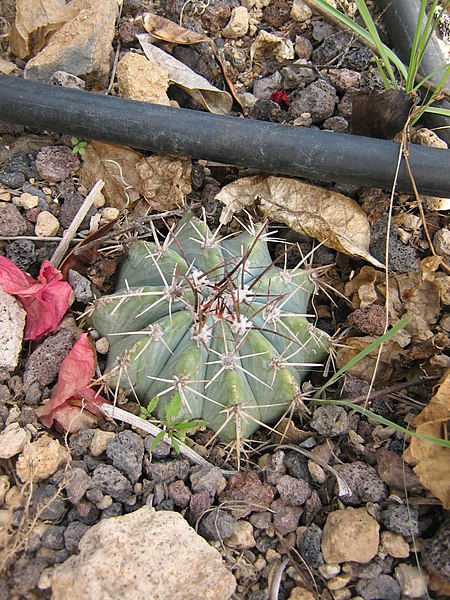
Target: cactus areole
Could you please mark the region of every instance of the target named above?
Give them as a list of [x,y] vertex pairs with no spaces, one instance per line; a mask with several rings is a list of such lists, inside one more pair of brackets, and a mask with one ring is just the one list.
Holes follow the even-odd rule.
[[145,405],[156,395],[159,399],[155,413],[160,417],[173,394],[179,392],[181,399],[180,419],[202,418],[224,442],[247,438],[261,425],[274,423],[298,396],[302,379],[313,366],[320,366],[327,353],[330,338],[306,319],[308,301],[315,284],[307,272],[298,268],[288,270],[274,265],[267,246],[268,235],[260,224],[236,236],[222,239],[210,231],[205,222],[188,213],[168,235],[164,244],[138,241],[131,246],[119,272],[115,294],[97,299],[89,320],[101,335],[109,337],[110,347],[105,374],[110,387],[130,390]]

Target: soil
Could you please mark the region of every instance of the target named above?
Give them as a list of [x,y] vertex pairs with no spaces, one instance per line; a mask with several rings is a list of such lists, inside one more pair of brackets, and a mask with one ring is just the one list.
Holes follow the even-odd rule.
[[[69,454],[30,486],[19,476],[26,455],[25,444],[14,454],[0,458],[1,598],[51,598],[43,573],[78,553],[78,541],[99,520],[133,512],[144,505],[179,512],[221,553],[237,584],[234,600],[335,599],[445,598],[449,587],[447,510],[404,459],[410,439],[388,424],[382,424],[348,407],[313,404],[307,390],[317,390],[325,381],[323,372],[312,372],[304,386],[305,396],[273,430],[260,429],[239,454],[210,439],[213,433],[203,427],[191,436],[194,449],[210,463],[210,469],[193,464],[164,443],[151,450],[152,435],[106,418],[74,434],[43,426],[34,411],[54,392],[60,365],[84,330],[96,344],[99,378],[105,367],[107,348],[82,318],[94,296],[113,292],[117,269],[132,239],[151,237],[155,227],[162,239],[188,208],[205,215],[212,230],[218,227],[221,207],[214,197],[228,183],[248,175],[244,168],[192,160],[191,187],[183,208],[172,210],[163,218],[140,197],[128,207],[94,206],[81,224],[73,244],[89,235],[93,220],[103,226],[91,251],[82,259],[72,253],[65,269],[77,297],[57,329],[37,342],[24,342],[16,369],[0,372],[0,436],[10,427],[28,442],[49,437]],[[246,2],[251,17],[249,33],[234,38],[221,35],[238,0],[201,2],[125,0],[113,44],[121,55],[141,48],[134,34],[142,28],[138,18],[150,8],[165,17],[186,27],[214,38],[238,94],[245,99],[245,118],[350,133],[353,92],[382,92],[383,87],[369,50],[314,13],[302,21],[291,19],[292,4],[283,0]],[[393,423],[408,428],[437,391],[435,386],[450,368],[449,223],[447,213],[406,194],[395,194],[389,236],[389,283],[397,316],[408,314],[414,323],[407,338],[387,342],[375,378],[369,361],[337,380],[327,391],[328,399],[353,400]],[[63,234],[78,211],[88,191],[79,179],[82,156],[72,153],[73,143],[67,136],[0,122],[0,253],[36,279],[43,260],[50,260]],[[320,291],[314,299],[315,323],[334,337],[337,355],[347,345],[360,349],[385,331],[385,273],[356,258],[323,246],[312,252],[310,266],[322,270]],[[390,197],[384,190],[329,185],[329,189],[347,194],[364,209],[371,225],[371,255],[384,262]],[[221,89],[227,88],[208,46],[165,46],[168,51]],[[295,46],[295,58],[279,63],[268,53],[250,64],[250,47],[259,29],[275,33]],[[314,240],[274,222],[269,225],[295,247],[288,257],[292,266],[317,245]],[[11,13],[0,22],[0,55],[15,61],[20,77],[25,63],[8,54],[7,36]],[[339,542],[356,513],[368,519],[367,534]],[[203,110],[187,95],[171,87],[168,96],[182,107]],[[111,84],[88,81],[88,89],[119,94],[112,70]],[[133,398],[120,397],[120,407],[136,415],[140,410]],[[396,121],[393,129],[383,124],[384,137],[393,137],[403,125]],[[44,212],[48,215],[43,235],[36,230]],[[339,492],[339,476],[348,484],[351,494]],[[363,560],[358,559],[373,542],[376,549]],[[285,244],[270,246],[274,259]],[[329,378],[335,365],[327,363]],[[241,114],[235,103],[232,114]]]

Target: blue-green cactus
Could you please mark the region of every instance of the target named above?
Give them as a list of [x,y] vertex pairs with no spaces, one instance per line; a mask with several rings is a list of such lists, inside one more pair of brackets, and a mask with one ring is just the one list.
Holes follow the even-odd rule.
[[143,405],[158,395],[157,411],[161,413],[173,394],[179,392],[182,402],[181,418],[201,418],[225,441],[247,438],[262,424],[272,423],[284,413],[299,392],[302,379],[312,366],[322,363],[327,353],[330,338],[307,321],[306,315],[309,298],[314,289],[314,283],[307,272],[298,268],[287,270],[274,265],[267,247],[267,235],[260,225],[233,238],[219,240],[209,229],[206,224],[189,213],[168,236],[164,244],[137,241],[132,245],[119,273],[115,294],[97,299],[90,317],[91,323],[100,334],[109,338],[110,346],[105,374],[110,386],[132,390]]

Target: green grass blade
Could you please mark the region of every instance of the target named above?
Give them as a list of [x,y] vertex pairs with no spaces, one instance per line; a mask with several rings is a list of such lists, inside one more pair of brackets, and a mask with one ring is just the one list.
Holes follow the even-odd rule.
[[391,61],[386,51],[386,47],[380,38],[378,31],[370,13],[364,0],[355,0],[358,10],[370,36],[380,56],[384,63],[385,68],[394,87],[398,87],[394,73],[391,65]]
[[383,335],[378,338],[361,351],[333,375],[314,395],[313,398],[318,398],[323,392],[326,389],[330,386],[340,377],[354,365],[382,344],[390,339],[409,322],[409,318],[407,317],[401,320]]
[[423,434],[414,432],[399,425],[363,407],[349,401],[341,400],[333,400],[325,399],[316,401],[326,404],[331,404],[346,407],[358,412],[366,417],[374,420],[378,423],[392,428],[408,436],[410,436],[425,440],[450,449],[450,440],[446,440]]

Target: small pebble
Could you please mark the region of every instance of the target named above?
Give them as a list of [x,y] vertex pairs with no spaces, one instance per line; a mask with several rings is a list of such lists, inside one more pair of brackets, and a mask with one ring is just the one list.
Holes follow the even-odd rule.
[[51,237],[55,236],[58,232],[60,225],[58,219],[52,215],[49,211],[41,211],[38,216],[35,227],[35,232],[36,236],[41,237]]
[[38,205],[39,201],[39,197],[35,195],[33,195],[29,193],[22,193],[20,197],[18,198],[18,202],[19,206],[20,206],[26,210],[33,208],[34,208]]
[[105,337],[101,338],[95,342],[96,351],[100,354],[107,354],[109,350],[109,340]]
[[335,577],[340,573],[341,569],[339,564],[335,563],[325,563],[318,566],[318,570],[324,579],[331,579]]
[[310,423],[312,428],[319,433],[328,437],[336,436],[346,432],[349,427],[349,421],[346,411],[341,407],[333,405],[327,405],[316,408]]
[[117,435],[113,432],[109,432],[98,429],[95,429],[92,436],[90,443],[89,450],[93,456],[98,456],[105,452],[109,442]]
[[29,432],[19,426],[19,423],[15,422],[7,426],[0,434],[0,459],[8,459],[21,453],[26,445],[30,440],[31,436]]
[[250,522],[246,520],[241,520],[236,523],[232,535],[226,539],[226,545],[237,550],[244,550],[249,549],[254,547],[256,543],[255,539],[253,536],[253,528]]
[[334,577],[327,582],[327,588],[331,591],[341,590],[342,588],[346,587],[351,580],[352,576],[348,574],[342,573]]
[[111,207],[107,207],[102,210],[101,214],[104,221],[109,222],[113,221],[118,218],[120,212],[117,208]]
[[421,598],[427,595],[427,589],[428,577],[424,570],[419,570],[417,567],[403,563],[397,566],[395,570],[395,576],[404,596],[409,599]]
[[409,546],[405,539],[399,534],[391,531],[383,531],[380,536],[382,548],[391,556],[394,558],[408,558],[410,551]]

